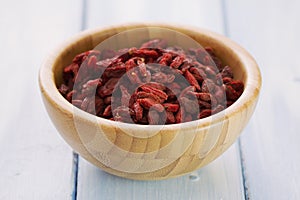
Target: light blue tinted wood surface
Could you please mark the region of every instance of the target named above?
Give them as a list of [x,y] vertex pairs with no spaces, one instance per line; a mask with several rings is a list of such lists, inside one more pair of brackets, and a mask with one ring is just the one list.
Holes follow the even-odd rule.
[[1,88],[0,111],[0,200],[35,199],[39,200],[70,199],[72,191],[72,152],[56,131],[46,113],[38,90],[38,70],[43,60],[48,53],[61,42],[73,34],[79,31],[81,16],[80,1],[75,0],[59,1],[60,0],[44,1],[33,0],[23,1],[13,0],[9,1],[1,1],[0,12],[0,63],[1,75],[0,82]]
[[247,195],[250,199],[261,200],[271,199],[278,200],[284,199],[295,200],[300,199],[300,144],[299,124],[300,120],[300,61],[299,57],[300,35],[300,25],[299,21],[300,15],[300,2],[295,0],[287,1],[280,0],[268,1],[242,1],[228,0],[227,6],[228,20],[228,28],[230,37],[241,44],[250,51],[257,60],[262,72],[263,78],[263,88],[261,94],[260,100],[255,113],[249,125],[241,138],[242,149],[247,183]]
[[241,177],[241,170],[239,164],[237,145],[234,145],[219,158],[207,166],[199,170],[188,175],[173,179],[158,181],[137,181],[120,178],[106,173],[82,159],[79,162],[79,171],[78,182],[77,199],[81,200],[86,199],[93,200],[97,199],[102,200],[116,200],[120,199],[129,200],[141,200],[139,199],[151,200],[155,199],[160,200],[180,200],[187,199],[196,200],[201,199],[205,200],[211,199],[215,200],[226,199],[235,199],[237,200],[244,199],[243,189]]
[[[294,0],[256,1],[217,0],[165,1],[105,1],[87,0],[84,26],[88,28],[118,24],[128,22],[159,21],[199,26],[222,33],[227,29],[230,37],[246,48],[257,60],[263,74],[263,87],[259,103],[252,119],[241,137],[241,142],[247,193],[248,199],[288,199],[295,200],[300,199],[300,154],[300,140],[298,126],[300,119],[300,104],[298,99],[300,92],[300,61],[298,57],[300,42],[299,14],[300,2]],[[39,94],[37,81],[38,69],[46,55],[61,42],[81,29],[82,19],[82,1],[59,1],[14,0],[1,2],[0,11],[1,76],[0,121],[0,199],[70,199],[73,191],[72,172],[72,151],[56,131],[46,113]],[[244,199],[243,187],[238,145],[236,143],[232,148],[214,162],[195,173],[199,179],[193,181],[187,176],[164,181],[149,182],[128,180],[109,175],[80,158],[78,173],[77,199],[83,200],[96,199],[234,199]],[[225,7],[226,13],[222,13]]]

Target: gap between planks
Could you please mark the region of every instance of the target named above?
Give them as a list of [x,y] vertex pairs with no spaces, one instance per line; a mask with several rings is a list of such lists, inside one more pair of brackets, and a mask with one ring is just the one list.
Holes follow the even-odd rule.
[[[238,139],[238,145],[239,155],[241,170],[242,177],[242,181],[244,192],[244,199],[248,200],[249,198],[248,194],[249,190],[249,188],[247,184],[247,178],[245,172],[245,166],[243,153],[240,137]],[[227,1],[225,0],[220,0],[221,2],[222,8],[223,24],[224,34],[225,36],[230,38],[228,22],[228,16]]]
[[[73,155],[72,172],[72,192],[71,199],[73,200],[77,200],[77,194],[78,180],[79,162],[79,155],[75,152],[73,150]],[[88,0],[82,0],[81,18],[81,24],[80,31],[82,31],[86,29],[87,19],[87,8]]]
[[[74,169],[73,174],[74,172],[74,186],[73,184],[74,192],[74,200],[77,199],[77,198],[79,183],[78,184],[79,178],[78,179],[79,174],[80,166],[79,166],[82,162],[78,161],[81,159],[75,152],[73,155],[74,159],[73,166],[74,164]],[[220,0],[221,2],[222,25],[223,25],[222,29],[224,30],[220,31],[227,36],[228,36],[227,17],[226,8],[226,4],[225,0]],[[83,4],[82,9],[82,15],[81,30],[83,30],[87,28],[88,24],[87,18],[88,2],[87,0],[82,0]],[[237,158],[240,162],[240,164],[242,176],[244,176],[243,171],[243,164],[241,156],[242,156],[241,147],[239,143],[234,145],[236,150],[237,148]],[[191,182],[195,182],[199,181],[199,171],[195,171],[188,176],[188,178]],[[247,197],[246,196],[245,192],[244,177],[242,177],[242,186],[244,190],[243,193],[243,198]],[[82,174],[85,171],[81,171]],[[86,162],[84,160],[83,163]],[[130,180],[127,182],[131,182]],[[100,171],[96,172],[99,173],[99,172]],[[112,175],[107,175],[110,176]]]

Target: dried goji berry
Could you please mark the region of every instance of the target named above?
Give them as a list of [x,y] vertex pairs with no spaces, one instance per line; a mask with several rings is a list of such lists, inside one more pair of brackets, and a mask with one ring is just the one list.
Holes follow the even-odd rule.
[[187,81],[199,91],[201,90],[201,89],[198,82],[194,76],[187,70],[185,73],[185,77]]
[[147,86],[149,85],[144,85],[142,86],[141,87],[141,88],[143,91],[151,93],[155,95],[164,100],[167,100],[168,96],[164,91],[154,88]]
[[108,105],[104,110],[103,114],[101,115],[104,117],[108,117],[112,116],[112,112],[111,105]]
[[166,110],[170,112],[175,113],[179,110],[179,105],[178,104],[170,103],[164,103],[163,105]]
[[182,64],[185,58],[184,56],[180,55],[176,57],[175,57],[170,65],[172,67],[176,69]]
[[211,110],[209,109],[205,109],[201,111],[199,115],[199,119],[207,117],[211,115]]
[[153,124],[160,124],[165,123],[169,124],[185,122],[210,116],[223,110],[232,104],[241,96],[244,89],[244,85],[242,81],[233,79],[233,70],[228,66],[223,64],[211,47],[197,48],[186,51],[179,47],[167,47],[167,41],[159,38],[143,43],[140,48],[130,47],[118,50],[105,49],[100,51],[96,50],[92,50],[84,52],[75,56],[71,64],[67,65],[63,70],[63,83],[58,87],[58,91],[70,102],[75,106],[89,113],[109,119],[128,123]]
[[167,111],[166,114],[166,123],[168,124],[172,124],[176,122],[175,116],[174,116],[173,112],[169,111]]
[[139,103],[137,102],[136,101],[133,105],[133,109],[135,113],[135,116],[138,121],[142,120],[143,116],[143,109]]
[[159,63],[160,65],[169,66],[172,60],[172,55],[169,53],[164,53],[162,57],[160,58]]

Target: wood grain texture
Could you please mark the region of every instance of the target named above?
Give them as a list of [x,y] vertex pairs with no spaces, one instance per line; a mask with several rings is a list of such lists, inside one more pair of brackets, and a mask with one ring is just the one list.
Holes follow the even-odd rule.
[[241,138],[241,142],[243,155],[244,168],[246,176],[247,196],[251,199],[261,200],[270,199],[286,199],[295,200],[300,199],[300,174],[299,170],[300,166],[300,147],[299,143],[300,139],[299,130],[300,114],[300,103],[299,99],[300,91],[300,67],[299,69],[300,61],[298,58],[300,41],[299,37],[300,33],[300,26],[299,21],[300,15],[299,11],[300,7],[300,2],[295,0],[289,1],[276,0],[274,1],[241,1],[228,0],[227,7],[229,31],[231,38],[239,42],[255,55],[261,68],[264,82],[260,100],[255,113],[249,125]]
[[60,1],[56,0],[43,2],[35,0],[23,1],[11,0],[13,1],[2,2],[0,9],[0,21],[1,33],[0,42],[1,46],[0,53],[1,84],[0,117],[0,199],[6,200],[19,199],[66,199],[70,198],[72,191],[71,172],[72,174],[72,151],[63,141],[59,136],[50,121],[43,107],[38,88],[37,80],[39,67],[47,53],[59,43],[79,30],[80,23],[76,24],[80,19],[80,1]]
[[[240,170],[240,163],[238,151],[238,145],[234,144],[232,148],[214,162],[203,169],[199,170],[200,176],[200,181],[196,181],[191,189],[188,176],[186,176],[166,181],[148,182],[133,181],[119,178],[109,175],[86,162],[84,159],[80,158],[79,174],[78,179],[78,199],[118,199],[117,197],[124,199],[167,199],[169,195],[175,199],[243,199],[244,197],[241,171]],[[87,28],[99,27],[127,22],[150,21],[159,21],[193,25],[206,28],[223,34],[222,6],[219,1],[215,0],[211,1],[189,1],[189,4],[183,1],[153,1],[121,1],[115,0],[110,3],[103,4],[99,1],[89,0],[87,6],[88,9],[86,21]],[[166,11],[165,7],[173,7]],[[193,11],[188,12],[189,8]],[[154,10],[157,14],[153,14]]]

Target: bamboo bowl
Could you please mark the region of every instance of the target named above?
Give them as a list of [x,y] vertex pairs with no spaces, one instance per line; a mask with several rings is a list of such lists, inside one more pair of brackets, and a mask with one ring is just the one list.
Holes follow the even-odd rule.
[[[257,65],[253,58],[241,47],[224,36],[194,27],[173,26],[164,24],[130,24],[126,25],[85,31],[69,40],[50,55],[40,69],[39,80],[40,88],[44,103],[50,118],[61,135],[69,145],[85,159],[107,172],[119,176],[131,179],[148,180],[166,179],[186,174],[212,162],[233,144],[249,120],[255,108],[261,86],[261,76]],[[204,46],[210,46],[214,48],[217,55],[225,63],[231,66],[236,79],[242,80],[246,86],[240,98],[232,105],[219,113],[203,119],[180,124],[166,125],[143,125],[129,124],[112,121],[97,117],[78,109],[68,102],[58,91],[57,87],[62,81],[62,68],[70,63],[74,56],[84,51],[92,49],[103,40],[120,32],[137,28],[144,28],[149,26],[171,29],[187,35]]]

